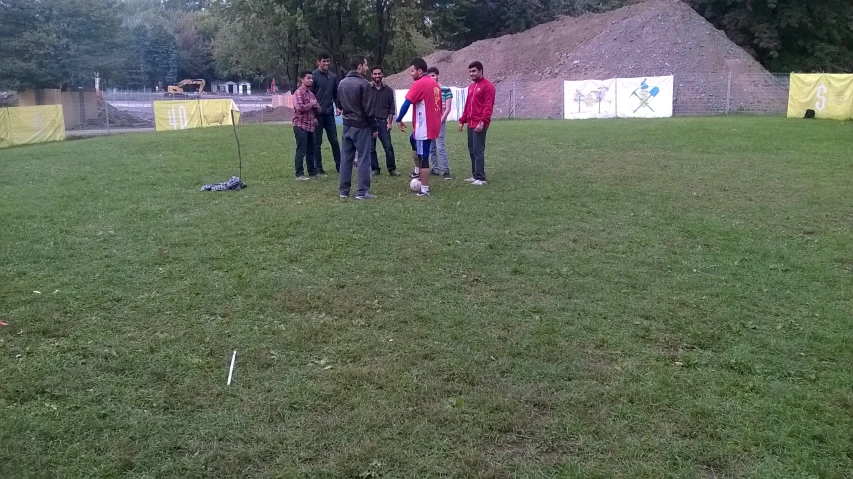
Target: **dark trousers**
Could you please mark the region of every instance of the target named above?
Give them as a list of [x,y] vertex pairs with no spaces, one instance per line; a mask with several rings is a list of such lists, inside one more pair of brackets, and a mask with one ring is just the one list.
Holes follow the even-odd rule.
[[307,131],[299,127],[294,126],[293,129],[296,143],[295,164],[295,173],[298,178],[304,175],[303,162],[303,158],[308,171],[309,176],[315,176],[317,173],[317,168],[315,165],[315,141],[314,139],[315,133]]
[[[391,132],[387,130],[387,119],[381,118],[375,119],[378,132],[378,139],[381,143],[385,153],[386,166],[389,172],[396,170],[395,155],[391,136]],[[376,148],[377,144],[377,138],[372,138],[371,161],[371,166],[372,170],[377,172],[381,171],[379,165],[377,152]]]
[[371,144],[372,133],[370,128],[357,128],[344,125],[342,137],[343,145],[343,157],[339,180],[339,193],[346,196],[350,194],[352,182],[352,172],[356,153],[360,159],[357,169],[357,180],[356,195],[360,196],[368,193],[371,183],[371,172],[369,162],[364,160],[369,156]]
[[472,166],[472,175],[475,180],[486,181],[485,170],[485,150],[486,138],[488,127],[484,127],[482,132],[476,132],[474,127],[469,126],[467,130],[468,140],[468,148]]
[[335,120],[335,116],[330,114],[318,114],[316,117],[318,121],[318,125],[315,130],[315,147],[314,158],[318,172],[324,172],[322,161],[321,149],[324,129],[326,133],[331,147],[333,157],[336,167],[336,171],[340,171],[340,158],[341,156]]

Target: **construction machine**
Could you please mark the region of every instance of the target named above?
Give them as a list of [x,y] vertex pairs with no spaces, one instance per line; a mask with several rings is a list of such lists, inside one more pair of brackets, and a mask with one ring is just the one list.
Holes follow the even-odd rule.
[[203,92],[206,83],[204,79],[185,79],[177,84],[168,86],[167,92],[165,96],[171,98],[182,98],[187,97],[184,87],[191,85],[197,85],[198,87],[197,94],[200,96]]

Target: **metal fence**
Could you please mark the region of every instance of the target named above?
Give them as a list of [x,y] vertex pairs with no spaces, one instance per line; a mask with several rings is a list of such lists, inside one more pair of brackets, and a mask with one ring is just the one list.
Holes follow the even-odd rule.
[[[787,108],[789,74],[723,72],[698,74],[674,74],[673,115],[680,116],[751,114],[760,115],[784,115]],[[34,94],[27,98],[28,104],[62,103],[69,135],[108,134],[135,130],[154,131],[154,106],[157,102],[174,100],[167,93],[148,90],[131,90],[109,87],[108,82],[102,82],[102,92],[87,90]],[[551,79],[538,81],[507,80],[497,83],[493,119],[559,119],[564,118],[563,79]],[[292,110],[287,106],[286,95],[274,95],[264,92],[251,95],[230,95],[205,93],[202,98],[232,98],[241,111],[241,124],[264,123],[288,123],[292,116]],[[193,94],[188,94],[186,98],[198,98]],[[447,85],[464,87],[468,85]]]
[[[787,110],[789,83],[789,74],[754,73],[750,74],[720,73],[674,75],[673,116],[727,115],[738,114],[771,115],[784,116]],[[538,81],[505,81],[496,85],[496,96],[493,117],[500,119],[564,119],[563,79]]]

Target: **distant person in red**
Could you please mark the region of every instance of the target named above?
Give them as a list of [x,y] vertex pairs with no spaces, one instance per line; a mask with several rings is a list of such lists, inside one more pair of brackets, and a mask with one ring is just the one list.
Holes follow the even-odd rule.
[[468,87],[466,100],[463,113],[459,120],[458,131],[462,131],[464,125],[468,125],[467,134],[469,155],[472,163],[472,177],[465,180],[474,185],[481,186],[486,185],[485,166],[485,147],[487,131],[489,127],[494,106],[496,89],[493,84],[483,76],[483,64],[476,60],[469,65],[469,76],[473,82]]
[[427,63],[421,58],[415,58],[410,65],[410,73],[414,81],[406,96],[397,119],[401,131],[406,132],[406,126],[403,119],[410,106],[414,104],[413,125],[413,132],[410,138],[415,160],[415,168],[419,170],[418,174],[421,182],[421,191],[417,192],[417,196],[426,197],[430,196],[429,186],[430,170],[429,160],[431,143],[440,136],[442,111],[441,91],[438,83],[427,74]]

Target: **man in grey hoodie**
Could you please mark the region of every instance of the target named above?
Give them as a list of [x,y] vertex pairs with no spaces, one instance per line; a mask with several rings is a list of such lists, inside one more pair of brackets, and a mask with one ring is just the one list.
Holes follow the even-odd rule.
[[351,70],[343,81],[338,84],[338,101],[342,110],[343,130],[343,153],[340,166],[339,191],[341,198],[348,198],[350,193],[352,178],[352,171],[356,153],[361,160],[358,165],[358,180],[355,200],[374,199],[376,197],[368,192],[371,184],[371,168],[370,155],[372,147],[372,138],[377,137],[377,126],[372,114],[370,85],[364,76],[368,69],[367,60],[362,56],[352,56],[350,63]]

